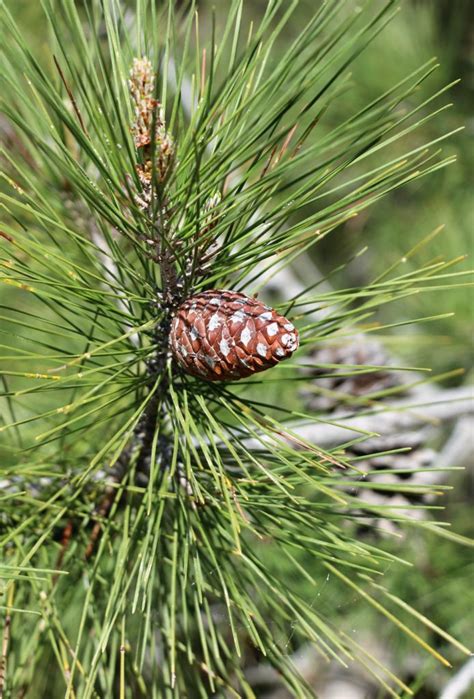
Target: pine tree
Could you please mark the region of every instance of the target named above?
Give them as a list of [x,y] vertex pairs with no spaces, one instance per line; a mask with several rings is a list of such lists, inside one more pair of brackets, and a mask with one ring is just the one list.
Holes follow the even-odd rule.
[[[333,448],[324,448],[300,433],[299,426],[332,424],[332,418],[306,409],[298,397],[312,380],[313,356],[324,340],[360,334],[382,305],[464,281],[449,260],[432,260],[410,273],[396,265],[362,288],[328,289],[321,280],[291,297],[282,283],[269,299],[266,286],[329,234],[337,242],[337,228],[392,190],[448,164],[435,143],[423,142],[423,124],[444,109],[444,88],[423,99],[418,92],[437,65],[429,61],[355,113],[347,113],[334,128],[324,118],[343,103],[351,65],[397,11],[395,3],[318,2],[310,22],[281,50],[280,40],[298,3],[268,0],[260,24],[244,24],[248,3],[231,0],[202,16],[173,2],[93,0],[87,3],[42,0],[48,45],[35,52],[11,15],[12,3],[0,2],[2,167],[0,253],[2,292],[1,512],[0,527],[3,631],[0,697],[257,697],[246,667],[263,661],[276,669],[292,696],[311,697],[314,691],[296,669],[290,652],[308,642],[322,658],[362,663],[393,696],[409,689],[300,591],[274,564],[275,558],[316,589],[325,576],[362,600],[443,664],[449,662],[423,639],[423,628],[434,625],[390,591],[390,566],[404,564],[383,546],[359,537],[361,471],[355,446],[370,435],[362,433]],[[183,303],[210,290],[242,295],[260,309],[260,296],[299,332],[300,347],[291,358],[253,377],[228,382],[203,380],[171,352],[170,329]],[[362,509],[403,527],[422,528],[457,539],[434,521],[415,518],[368,501]],[[209,335],[192,362],[224,361],[226,353]],[[457,651],[468,652],[460,642],[434,627]],[[422,494],[441,491],[437,486],[412,486]],[[418,145],[403,146],[411,133],[418,133]],[[360,367],[347,365],[345,374],[357,376]],[[380,366],[368,364],[365,372],[380,373]],[[334,366],[319,364],[328,377]],[[382,387],[373,401],[394,387]]]

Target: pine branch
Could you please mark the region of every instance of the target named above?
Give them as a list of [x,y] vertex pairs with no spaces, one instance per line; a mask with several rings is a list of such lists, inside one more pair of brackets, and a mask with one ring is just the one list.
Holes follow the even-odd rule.
[[[116,0],[89,5],[44,0],[42,9],[51,39],[45,58],[35,55],[3,2],[0,7],[2,62],[0,104],[11,129],[9,146],[1,151],[3,224],[0,240],[0,262],[7,291],[2,308],[2,437],[4,453],[0,542],[7,564],[1,567],[11,610],[8,690],[87,697],[151,693],[161,696],[256,695],[246,673],[246,659],[265,656],[294,697],[313,696],[291,653],[307,642],[325,659],[368,662],[353,638],[341,635],[336,617],[326,617],[282,570],[272,570],[269,548],[312,586],[328,573],[442,663],[448,661],[388,608],[406,604],[374,582],[399,556],[358,536],[361,502],[350,493],[360,475],[360,454],[341,453],[339,440],[329,446],[292,427],[306,421],[297,387],[308,383],[312,346],[352,334],[387,303],[465,283],[463,274],[451,271],[452,260],[430,260],[409,272],[393,269],[361,288],[337,289],[321,284],[283,297],[284,308],[265,311],[296,338],[295,321],[302,343],[298,356],[255,380],[225,383],[197,378],[185,361],[179,367],[170,324],[186,320],[192,298],[214,288],[218,303],[256,288],[342,224],[390,192],[451,162],[439,156],[437,138],[413,145],[408,139],[445,108],[434,103],[449,86],[424,100],[416,95],[435,67],[428,62],[359,110],[344,115],[335,126],[325,116],[344,96],[347,68],[382,30],[392,14],[392,3],[357,13],[337,1],[322,3],[291,45],[277,47],[297,3],[269,2],[253,32],[242,32],[242,3],[233,0],[218,31],[213,18],[206,37],[195,14],[141,0],[129,12]],[[399,402],[386,401],[386,413],[355,398],[341,418],[352,443],[357,419],[418,429],[424,421],[411,411],[398,421]],[[223,361],[227,346],[213,338],[211,319],[198,337],[210,361]],[[461,644],[406,605],[411,619],[466,652]],[[429,406],[440,419],[462,414],[451,405]],[[398,680],[379,667],[372,671],[385,688]],[[52,662],[60,671],[41,678],[37,670]],[[386,511],[385,520],[410,524],[410,518]],[[246,294],[241,311],[262,307]],[[306,430],[319,430],[322,416],[315,414]],[[262,385],[276,397],[262,402]],[[31,673],[17,659],[31,657]],[[355,382],[361,372],[354,365],[348,369]],[[335,430],[333,412],[323,427]]]

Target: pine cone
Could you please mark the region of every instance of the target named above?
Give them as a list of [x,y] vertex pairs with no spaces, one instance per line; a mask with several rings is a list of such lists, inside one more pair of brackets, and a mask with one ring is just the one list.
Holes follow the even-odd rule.
[[172,322],[170,337],[170,342],[173,356],[186,372],[209,381],[227,381],[240,379],[274,366],[280,361],[290,357],[299,345],[298,333],[292,323],[258,300],[237,292],[222,290],[213,290],[203,292],[185,301],[178,309]]
[[[302,396],[306,403],[308,410],[319,412],[330,412],[343,407],[346,400],[352,397],[359,397],[398,386],[404,383],[400,375],[390,370],[390,360],[383,347],[379,342],[363,338],[344,345],[330,345],[326,347],[319,348],[310,355],[309,360],[316,367],[310,371],[315,380],[314,390],[302,392]],[[360,373],[350,376],[346,375],[351,371],[347,366],[374,366],[387,367],[387,369],[382,368],[365,373]],[[326,364],[341,365],[340,369],[319,368],[317,364],[328,365]]]
[[[368,456],[366,460],[357,462],[357,468],[366,473],[363,481],[374,483],[375,487],[371,489],[352,490],[350,495],[358,495],[364,504],[382,508],[389,508],[395,515],[421,521],[426,518],[426,511],[419,507],[432,504],[436,496],[416,489],[404,491],[401,486],[407,485],[427,487],[436,485],[442,479],[437,471],[428,470],[436,465],[439,454],[434,450],[424,446],[420,437],[415,441],[406,438],[406,434],[390,439],[378,438],[379,448],[393,448],[410,446],[413,451],[377,456]],[[374,527],[382,532],[399,533],[399,527],[397,523],[385,518],[371,509],[361,506],[362,519],[359,534],[369,533],[373,534]],[[381,488],[377,489],[376,483],[390,484],[401,487],[400,491]],[[384,473],[388,469],[397,469],[399,473]],[[374,449],[376,440],[370,440]],[[413,472],[414,468],[421,470]]]
[[[350,488],[350,494],[361,498],[361,523],[359,534],[373,534],[374,530],[393,533],[399,531],[398,524],[363,505],[385,508],[392,508],[394,513],[423,520],[426,515],[423,509],[413,509],[413,506],[423,506],[431,503],[434,497],[428,491],[412,489],[408,490],[402,486],[433,486],[442,479],[439,472],[429,470],[436,462],[438,454],[426,446],[427,435],[423,430],[414,433],[386,434],[354,444],[346,449],[346,455],[358,457],[355,466],[367,475],[361,476],[361,482],[372,482],[373,488]],[[310,373],[314,377],[313,390],[302,392],[308,410],[323,412],[335,417],[347,411],[347,403],[352,413],[365,406],[352,400],[397,387],[397,395],[409,397],[414,392],[410,384],[412,378],[405,372],[397,372],[390,370],[394,360],[387,353],[381,343],[364,337],[360,337],[344,345],[329,345],[312,352],[311,359],[315,366]],[[381,367],[365,373],[357,373],[348,376],[354,367]],[[394,490],[377,487],[377,483],[394,485]],[[387,454],[383,452],[407,448],[411,451]],[[390,392],[386,399],[379,396],[378,403],[391,400]],[[340,365],[340,368],[327,368],[320,365]],[[395,469],[400,473],[386,473]]]

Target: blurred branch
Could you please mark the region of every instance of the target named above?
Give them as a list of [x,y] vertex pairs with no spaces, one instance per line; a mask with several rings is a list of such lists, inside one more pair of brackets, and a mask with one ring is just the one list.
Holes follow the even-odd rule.
[[451,679],[439,695],[439,699],[461,699],[469,689],[470,687],[474,686],[474,658],[470,658]]
[[[450,389],[433,389],[429,388],[425,393],[419,392],[416,397],[416,404],[407,403],[407,399],[386,402],[369,415],[355,415],[351,412],[337,412],[328,417],[322,416],[319,424],[305,424],[294,428],[301,437],[323,447],[332,447],[361,436],[361,432],[385,436],[408,431],[412,431],[430,424],[438,426],[442,423],[467,415],[474,415],[474,403],[471,387]],[[326,419],[338,424],[328,424],[322,421]]]
[[[440,454],[437,466],[441,468],[454,464],[471,469],[473,466],[472,456],[474,443],[474,416],[469,414],[460,418],[456,424],[449,438],[443,448]],[[471,407],[471,414],[473,412]]]

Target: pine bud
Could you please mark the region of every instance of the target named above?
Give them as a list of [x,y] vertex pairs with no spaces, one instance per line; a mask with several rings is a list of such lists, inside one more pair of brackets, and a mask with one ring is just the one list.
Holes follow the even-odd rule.
[[[128,83],[135,114],[132,126],[132,132],[137,150],[144,149],[144,163],[137,166],[139,177],[143,187],[145,205],[151,189],[151,178],[153,167],[150,148],[154,143],[155,172],[159,182],[165,181],[174,161],[174,145],[172,137],[166,128],[164,112],[158,100],[154,98],[155,88],[155,78],[151,62],[147,57],[134,59]],[[154,138],[153,135],[153,123],[154,125]]]
[[135,113],[132,129],[135,145],[138,149],[149,144],[151,140],[151,129],[153,114],[157,104],[154,98],[155,80],[152,65],[147,57],[141,58],[134,58],[129,80],[129,88]]
[[171,324],[170,343],[173,357],[187,373],[211,381],[226,381],[237,380],[267,369],[290,357],[299,345],[298,331],[288,320],[260,301],[237,292],[222,290],[212,290],[203,292],[185,301],[177,310]]

